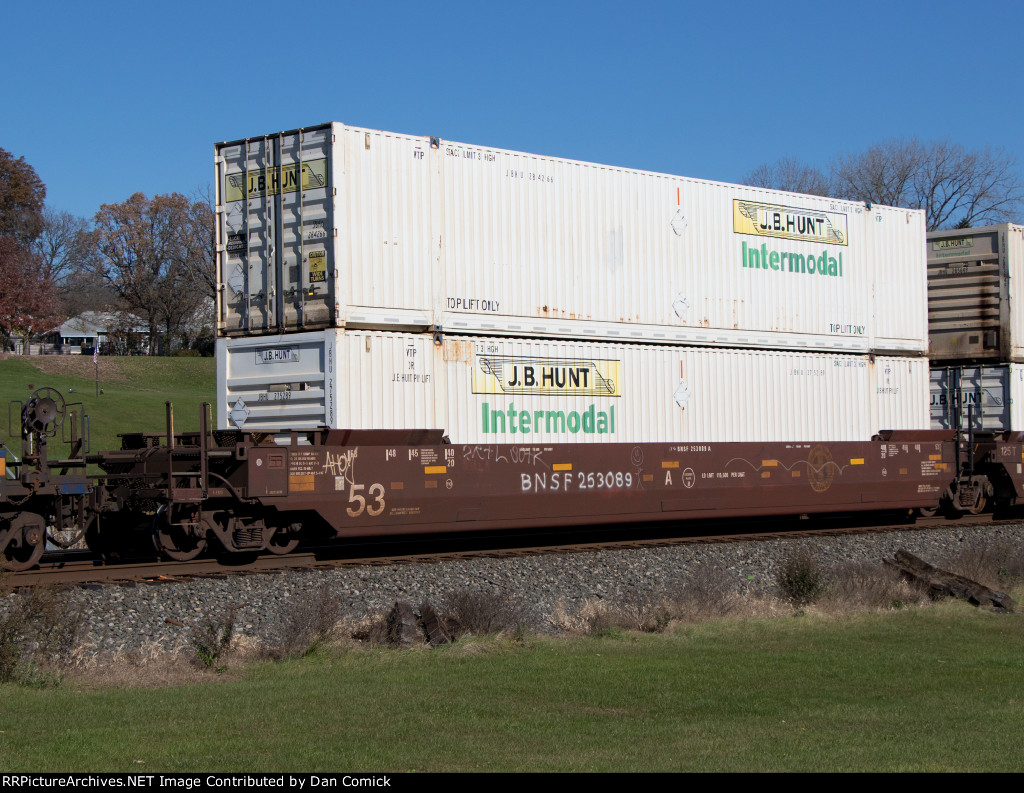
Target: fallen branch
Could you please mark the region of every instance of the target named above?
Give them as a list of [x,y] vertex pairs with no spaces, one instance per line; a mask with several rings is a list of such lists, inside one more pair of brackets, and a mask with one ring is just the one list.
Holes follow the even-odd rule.
[[990,588],[970,579],[932,566],[904,549],[900,549],[895,555],[895,561],[883,560],[885,564],[896,569],[910,582],[924,585],[932,598],[946,597],[951,596],[966,600],[976,606],[990,606],[996,610],[1010,612],[1014,610],[1014,601],[1009,595]]

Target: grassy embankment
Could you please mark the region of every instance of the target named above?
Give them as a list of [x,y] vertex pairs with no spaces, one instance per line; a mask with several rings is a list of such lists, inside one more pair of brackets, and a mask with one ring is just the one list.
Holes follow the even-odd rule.
[[620,633],[602,637],[463,640],[440,650],[397,651],[368,648],[317,652],[303,659],[247,666],[234,679],[164,688],[136,688],[114,680],[102,688],[0,686],[4,714],[0,769],[24,771],[575,771],[1024,771],[1024,622],[1020,615],[997,615],[955,602],[937,606],[837,619],[814,617],[730,620],[679,627],[663,635]]
[[7,405],[13,400],[25,402],[35,388],[50,387],[59,389],[68,403],[83,402],[90,421],[92,451],[120,448],[118,432],[165,432],[165,402],[171,400],[174,405],[176,431],[196,430],[199,426],[199,406],[203,401],[215,403],[215,361],[211,358],[99,357],[99,388],[103,391],[97,397],[92,356],[12,356],[0,361],[0,437],[14,439],[7,444],[18,452],[19,427],[17,414],[10,416],[14,425],[8,435]]

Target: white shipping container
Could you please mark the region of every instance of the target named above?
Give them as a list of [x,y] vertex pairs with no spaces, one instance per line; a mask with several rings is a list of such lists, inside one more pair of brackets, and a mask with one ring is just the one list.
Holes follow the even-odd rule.
[[924,212],[771,191],[333,124],[217,145],[219,330],[221,336],[260,335],[327,327],[423,330],[444,328],[447,332],[742,347],[920,355],[928,352]]
[[252,430],[302,429],[318,426],[359,429],[443,428],[454,443],[797,441],[864,441],[881,429],[928,428],[928,368],[926,359],[546,340],[448,336],[442,340],[427,334],[330,330],[315,332],[218,340],[218,427]]

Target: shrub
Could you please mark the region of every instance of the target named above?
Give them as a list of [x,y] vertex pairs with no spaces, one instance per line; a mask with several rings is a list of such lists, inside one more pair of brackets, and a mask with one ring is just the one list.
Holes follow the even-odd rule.
[[224,613],[214,616],[206,616],[192,633],[190,643],[196,654],[196,661],[203,667],[214,669],[219,672],[224,671],[226,666],[218,665],[218,661],[227,653],[232,643],[238,606],[233,604]]
[[60,683],[62,671],[70,665],[83,625],[83,607],[70,605],[60,590],[38,588],[8,598],[0,618],[0,682],[18,682],[30,685],[47,685]]
[[799,606],[807,605],[816,601],[824,594],[827,588],[825,575],[814,557],[805,550],[799,550],[786,557],[777,575],[777,583],[785,598]]
[[896,569],[876,563],[858,562],[840,565],[832,571],[828,591],[825,600],[832,609],[846,610],[853,609],[901,608],[908,605],[926,602],[928,598],[925,591],[907,582]]
[[340,619],[341,603],[329,585],[325,583],[316,590],[307,594],[294,603],[283,615],[283,628],[279,645],[270,651],[273,657],[292,657],[310,654],[335,638],[337,625]]
[[1024,548],[1007,541],[991,541],[982,539],[964,545],[957,554],[944,558],[938,566],[986,585],[996,588],[1010,588],[1024,580]]
[[524,611],[504,594],[474,590],[461,590],[449,595],[445,600],[441,614],[446,632],[452,636],[461,636],[469,633],[476,634],[490,634],[516,630],[525,622]]

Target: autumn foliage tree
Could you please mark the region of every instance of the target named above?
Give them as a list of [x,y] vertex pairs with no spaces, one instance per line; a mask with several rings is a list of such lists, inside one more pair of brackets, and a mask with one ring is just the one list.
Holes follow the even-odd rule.
[[0,331],[5,337],[26,336],[51,329],[61,322],[56,288],[52,280],[44,274],[39,257],[20,245],[13,237],[0,237],[0,327]]
[[46,192],[46,188],[32,167],[22,157],[16,158],[10,153],[0,147],[0,237],[10,237],[19,245],[27,249],[41,232],[43,227],[43,211]]
[[158,350],[158,339],[168,339],[180,330],[209,297],[204,275],[208,270],[212,281],[213,260],[212,247],[209,243],[213,227],[213,215],[182,194],[159,195],[151,198],[137,192],[122,203],[102,205],[94,220],[96,249],[99,255],[99,271],[129,311],[147,323],[151,351]]
[[43,211],[46,189],[33,167],[0,147],[0,332],[6,338],[47,330],[60,322],[54,282],[44,271],[40,258],[30,250],[43,228]]

